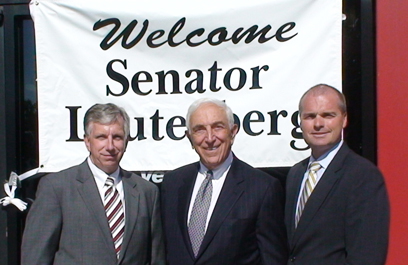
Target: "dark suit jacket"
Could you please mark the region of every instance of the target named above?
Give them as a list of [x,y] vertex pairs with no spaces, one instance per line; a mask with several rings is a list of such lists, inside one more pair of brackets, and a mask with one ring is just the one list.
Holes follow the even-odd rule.
[[296,229],[294,224],[297,200],[303,176],[307,169],[308,159],[302,161],[294,166],[290,171],[287,178],[286,193],[285,221],[287,228],[290,251],[290,259],[288,264],[305,265],[313,265],[317,264],[328,265],[350,264],[373,265],[385,264],[388,241],[389,217],[389,203],[383,178],[380,172],[372,163],[351,151],[344,143],[321,178],[308,200]]
[[86,161],[81,164],[55,174],[49,174],[41,179],[35,200],[29,212],[23,237],[22,250],[22,265],[63,264],[105,265],[112,264],[164,264],[164,249],[160,213],[158,188],[153,184],[132,173],[121,169],[125,202],[125,229],[123,242],[119,260],[117,260],[112,239],[103,204],[101,199],[93,176]]
[[228,173],[208,226],[204,239],[196,259],[193,254],[187,228],[187,222],[188,210],[194,185],[199,168],[199,162],[179,168],[165,175],[162,184],[162,214],[164,225],[167,261],[171,265],[188,265],[192,264],[219,265],[231,265],[286,264],[287,256],[287,245],[285,235],[285,229],[283,221],[283,193],[281,185],[278,180],[259,170],[255,169],[234,157],[232,164]]

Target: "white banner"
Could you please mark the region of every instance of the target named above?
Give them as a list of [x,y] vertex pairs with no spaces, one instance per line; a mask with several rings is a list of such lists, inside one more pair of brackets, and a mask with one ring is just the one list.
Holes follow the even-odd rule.
[[256,167],[290,166],[310,154],[298,128],[296,113],[299,98],[308,88],[319,83],[325,83],[341,89],[341,0],[209,0],[205,1],[177,0],[153,0],[149,1],[131,0],[99,1],[89,0],[37,0],[31,2],[30,7],[35,26],[37,61],[40,163],[42,172],[53,172],[80,163],[88,154],[83,141],[83,116],[86,110],[95,103],[114,103],[125,108],[131,118],[131,139],[121,164],[123,168],[136,171],[155,170],[170,170],[199,159],[185,136],[185,116],[189,105],[198,98],[207,97],[225,100],[235,113],[240,128],[233,147],[234,153],[241,159]]

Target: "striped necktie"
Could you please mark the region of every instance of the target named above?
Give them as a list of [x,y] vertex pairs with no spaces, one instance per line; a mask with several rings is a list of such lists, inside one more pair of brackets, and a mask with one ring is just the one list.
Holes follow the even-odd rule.
[[104,206],[113,240],[116,254],[118,259],[119,256],[123,239],[124,229],[125,224],[124,213],[124,209],[118,192],[114,185],[114,177],[109,176],[106,181],[105,186],[108,189],[105,191],[104,202]]
[[205,234],[205,226],[207,218],[209,207],[211,202],[213,186],[212,185],[213,174],[212,171],[207,171],[206,176],[201,185],[197,193],[191,213],[188,228],[188,230],[192,247],[195,256],[197,256],[199,250],[203,239]]
[[321,169],[321,165],[317,162],[314,162],[309,165],[309,168],[308,177],[306,181],[303,189],[300,196],[299,203],[297,209],[295,221],[295,226],[296,228],[299,221],[307,201],[315,187],[317,183],[317,171]]

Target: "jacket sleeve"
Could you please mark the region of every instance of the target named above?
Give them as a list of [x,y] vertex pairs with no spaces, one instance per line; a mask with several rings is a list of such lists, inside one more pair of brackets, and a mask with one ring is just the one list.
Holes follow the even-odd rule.
[[284,222],[283,205],[283,190],[280,182],[276,180],[271,183],[266,192],[261,207],[257,222],[257,237],[261,255],[262,257],[262,264],[268,264],[272,265],[281,264],[287,264],[288,254],[288,249]]
[[156,188],[154,191],[154,197],[151,226],[152,235],[151,258],[151,265],[165,265],[164,242],[162,224],[160,209],[160,205],[159,190]]
[[347,264],[362,264],[381,265],[385,264],[388,245],[389,217],[389,203],[385,185],[383,178],[381,174],[376,167],[370,166],[369,168],[361,167],[359,174],[355,174],[355,181],[347,198],[346,223],[346,242]]
[[44,176],[40,181],[36,195],[36,198],[30,210],[29,211],[23,236],[21,254],[22,252],[21,263],[23,265],[29,265],[52,264],[54,259],[55,254],[58,248],[62,223],[62,217],[61,210],[57,194],[58,194],[51,182],[48,176]]

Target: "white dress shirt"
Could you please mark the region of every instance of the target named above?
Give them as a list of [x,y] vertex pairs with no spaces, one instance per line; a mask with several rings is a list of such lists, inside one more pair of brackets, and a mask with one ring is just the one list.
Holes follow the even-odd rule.
[[[210,206],[208,212],[205,229],[206,232],[208,224],[211,217],[222,188],[226,178],[226,176],[230,168],[233,158],[231,151],[229,155],[222,165],[212,171],[213,173],[213,178],[212,182],[213,188]],[[206,171],[208,170],[200,161],[200,169],[197,175],[192,195],[190,202],[188,214],[187,225],[189,224],[190,217],[193,205],[197,194],[200,187],[206,176]]]
[[[307,168],[305,173],[304,174],[301,186],[299,192],[302,192],[308,177],[309,167],[311,163],[316,161],[320,164],[321,168],[317,171],[317,176],[315,189],[317,186],[319,181],[323,175],[325,171],[339,150],[343,143],[342,139],[340,142],[331,149],[317,159],[312,156],[310,156]],[[298,208],[300,200],[300,197],[298,193],[298,197],[296,211],[296,216],[298,213]]]
[[118,191],[120,199],[121,199],[124,211],[125,213],[125,202],[124,197],[123,184],[122,179],[119,173],[120,172],[120,168],[118,167],[116,171],[109,175],[100,169],[95,165],[93,163],[89,156],[87,160],[90,169],[94,177],[102,202],[103,204],[104,200],[104,196],[105,192],[107,189],[107,187],[105,187],[106,180],[108,176],[112,176],[114,179],[114,185],[115,187]]

